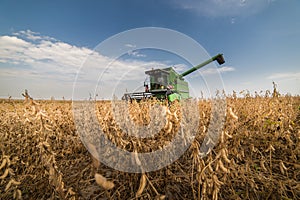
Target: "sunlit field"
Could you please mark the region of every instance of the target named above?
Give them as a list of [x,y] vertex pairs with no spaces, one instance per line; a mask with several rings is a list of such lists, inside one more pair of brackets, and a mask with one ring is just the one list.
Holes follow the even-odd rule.
[[[142,173],[125,173],[107,167],[92,156],[82,143],[75,127],[71,101],[60,101],[22,100],[4,99],[0,101],[0,199],[177,199],[300,199],[300,97],[287,96],[267,92],[260,95],[245,95],[239,98],[234,94],[226,97],[226,116],[223,130],[217,143],[207,156],[201,157],[199,148],[203,141],[209,125],[211,116],[211,102],[207,100],[199,100],[199,125],[196,138],[186,152],[174,163],[157,171]],[[111,141],[119,147],[134,152],[150,152],[162,148],[173,138],[180,126],[182,115],[180,108],[180,102],[165,107],[167,117],[163,129],[155,136],[148,139],[142,139],[126,136],[115,121],[113,115],[110,101],[97,101],[95,111],[104,132]],[[160,102],[151,101],[139,102],[131,102],[129,109],[129,115],[136,124],[149,124],[149,106]]]

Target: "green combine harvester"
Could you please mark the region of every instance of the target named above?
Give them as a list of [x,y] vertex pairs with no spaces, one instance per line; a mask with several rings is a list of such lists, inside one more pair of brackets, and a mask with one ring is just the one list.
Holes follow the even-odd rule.
[[144,73],[150,76],[150,86],[144,82],[145,92],[125,93],[122,99],[129,101],[135,100],[140,101],[144,99],[155,98],[162,100],[166,99],[170,102],[175,102],[173,101],[178,100],[190,98],[189,93],[189,88],[188,84],[183,77],[197,70],[214,61],[217,61],[219,65],[225,63],[223,56],[223,54],[219,54],[202,63],[186,71],[181,74],[179,74],[171,67],[163,69],[152,69]]

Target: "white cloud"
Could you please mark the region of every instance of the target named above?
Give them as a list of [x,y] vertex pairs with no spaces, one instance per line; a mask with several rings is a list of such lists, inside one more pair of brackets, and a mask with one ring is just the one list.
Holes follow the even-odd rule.
[[267,77],[267,79],[278,80],[278,79],[285,80],[292,80],[296,79],[300,80],[300,72],[286,72],[284,73],[274,73]]
[[39,34],[41,33],[31,31],[31,30],[24,30],[17,32],[13,33],[13,35],[26,39],[34,41],[39,40],[43,40],[58,41],[55,38],[47,36],[43,36]]
[[[50,77],[57,78],[64,77],[64,79],[74,80],[76,74],[83,63],[84,67],[81,72],[80,80],[97,80],[96,76],[102,75],[100,73],[105,71],[104,81],[115,81],[117,78],[122,77],[133,80],[138,79],[145,76],[144,71],[155,66],[155,68],[164,68],[169,67],[168,65],[160,62],[148,61],[143,61],[131,59],[123,60],[112,60],[108,57],[102,55],[95,51],[84,47],[80,47],[56,40],[52,40],[44,39],[48,36],[40,36],[41,39],[37,42],[34,38],[30,40],[31,36],[26,38],[27,40],[19,38],[23,34],[31,35],[36,33],[30,31],[14,33],[14,36],[0,36],[0,63],[5,64],[21,65],[23,67],[18,67],[10,68],[8,73],[7,68],[1,67],[0,71],[2,75],[15,76],[23,74],[29,77],[38,74],[41,78],[45,78],[49,79]],[[147,55],[141,53],[137,50],[133,51],[129,51],[127,54],[133,58],[143,58]],[[128,76],[123,76],[129,71],[135,71]],[[28,71],[35,71],[35,73],[28,73]],[[129,46],[134,47],[134,45],[126,44]]]
[[[27,87],[26,85],[45,85],[53,83],[53,81],[63,84],[67,81],[71,84],[75,79],[78,72],[83,63],[77,82],[83,85],[88,85],[92,87],[96,85],[99,76],[103,75],[102,80],[111,87],[119,81],[138,80],[145,79],[144,71],[154,66],[163,68],[168,66],[162,63],[152,61],[146,62],[132,59],[124,60],[113,60],[110,58],[90,49],[73,45],[27,30],[18,32],[10,36],[8,35],[0,36],[0,77],[3,83],[0,90],[8,91],[16,90],[13,85],[3,82],[4,80],[15,80],[15,85],[24,85],[23,87]],[[132,51],[132,57],[142,57],[146,56],[136,51]],[[68,91],[72,91],[71,86]],[[20,83],[25,80],[24,84]]]
[[[26,41],[22,39],[15,36],[0,36],[0,59],[2,63],[17,65],[27,66],[27,68],[18,68],[19,74],[25,73],[25,70],[36,70],[40,72],[41,76],[45,75],[46,76],[50,73],[66,73],[70,72],[75,73],[82,62],[88,55],[93,53],[93,51],[82,47],[78,47],[70,45],[66,43],[55,41],[47,40],[43,39],[38,42]],[[4,70],[3,66],[0,70]]]
[[222,66],[224,67],[214,68],[207,68],[202,70],[201,73],[201,74],[206,75],[219,73],[223,73],[235,71],[235,68],[228,66]]
[[1,44],[4,45],[8,46],[8,48],[10,48],[14,46],[18,46],[17,47],[21,46],[23,47],[29,45],[29,43],[23,40],[13,36],[2,36],[1,39]]
[[175,70],[176,72],[181,73],[182,73],[190,68],[190,67],[184,64],[176,64],[172,66]]
[[128,54],[129,56],[138,57],[146,57],[146,55],[144,54],[139,53],[139,51],[137,50],[133,50],[135,51],[129,51]]
[[[72,84],[80,68],[80,73],[77,80],[79,84],[89,89],[81,91],[89,91],[98,84],[98,80],[101,75],[101,88],[112,88],[119,84],[121,93],[125,91],[125,87],[129,89],[136,87],[139,83],[144,81],[146,76],[144,72],[152,68],[163,68],[170,67],[166,62],[160,61],[143,61],[140,59],[147,56],[136,50],[129,53],[132,58],[136,57],[138,59],[116,60],[112,59],[88,48],[80,47],[70,44],[28,30],[17,32],[10,36],[8,35],[0,36],[0,79],[2,79],[2,86],[0,86],[0,90],[9,92],[13,90],[23,90],[24,88],[15,89],[15,86],[28,88],[31,84],[38,88],[42,84],[44,88],[49,87],[49,91],[55,91],[59,89],[51,86],[55,81],[56,85],[61,84],[60,90],[65,87],[67,91],[72,91]],[[222,67],[217,70],[206,69],[201,72],[205,73],[221,73],[235,70],[231,67]],[[183,64],[175,64],[175,70],[179,72],[187,70],[189,67]],[[5,82],[6,79],[11,82]],[[48,94],[52,96],[57,94]],[[129,82],[133,84],[130,86]],[[11,84],[13,81],[14,85]]]
[[267,0],[187,0],[183,1],[179,0],[174,0],[175,4],[181,8],[184,9],[192,11],[204,16],[213,17],[236,16],[245,15],[249,15],[254,14],[264,9],[268,4],[272,2],[273,1]]
[[133,44],[125,44],[125,47],[131,48],[135,48],[137,46]]
[[235,68],[227,66],[222,67],[218,68],[218,71],[222,73],[227,72],[235,71]]

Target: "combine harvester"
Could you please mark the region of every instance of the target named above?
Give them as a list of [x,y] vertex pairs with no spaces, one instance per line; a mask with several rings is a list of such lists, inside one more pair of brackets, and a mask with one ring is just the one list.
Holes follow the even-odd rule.
[[125,93],[122,99],[125,100],[130,101],[134,100],[139,101],[144,100],[142,99],[156,98],[160,100],[164,100],[166,99],[170,102],[175,102],[173,101],[178,100],[190,98],[189,93],[189,88],[188,84],[183,77],[197,70],[214,61],[217,61],[219,65],[225,63],[223,56],[223,54],[219,54],[202,63],[186,71],[181,74],[179,74],[171,67],[163,69],[152,69],[144,73],[150,76],[150,86],[144,82],[145,91],[143,92],[129,93]]

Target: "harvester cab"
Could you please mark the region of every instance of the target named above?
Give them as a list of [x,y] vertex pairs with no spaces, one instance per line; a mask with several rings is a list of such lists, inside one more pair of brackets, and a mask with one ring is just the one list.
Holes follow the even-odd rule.
[[143,99],[154,98],[154,97],[160,100],[164,100],[166,99],[171,102],[178,100],[190,98],[189,93],[189,89],[188,82],[184,81],[184,76],[188,75],[197,70],[214,61],[217,61],[219,65],[225,63],[222,53],[217,55],[202,63],[182,73],[183,74],[178,74],[172,67],[161,69],[152,69],[144,73],[149,76],[149,83],[144,82],[145,92],[128,93],[124,93],[123,99],[128,100],[135,100],[139,101]]

